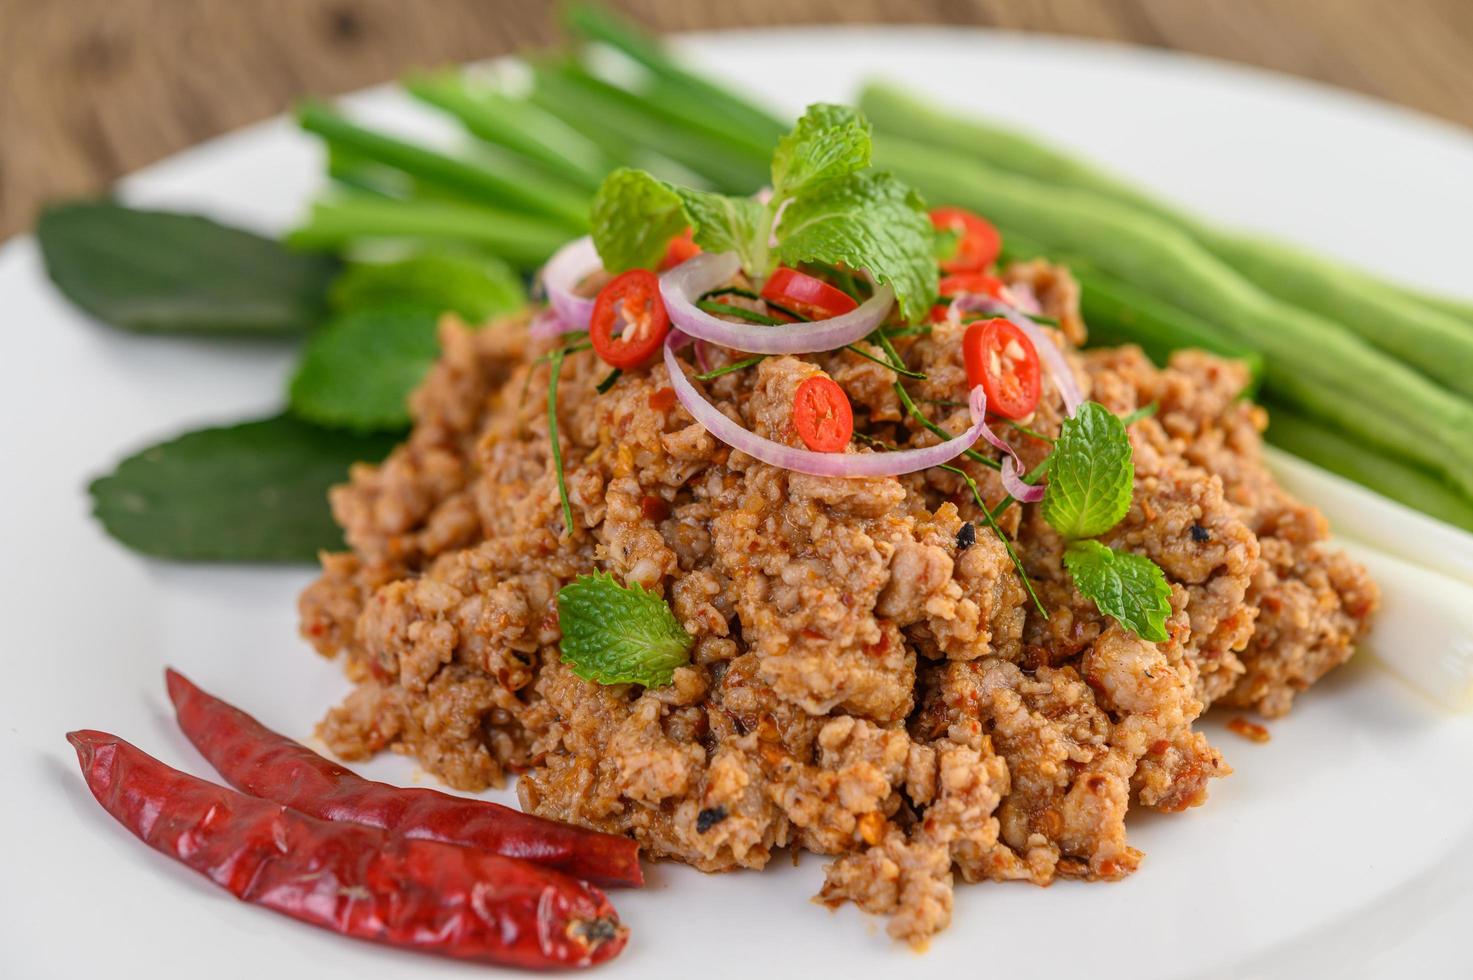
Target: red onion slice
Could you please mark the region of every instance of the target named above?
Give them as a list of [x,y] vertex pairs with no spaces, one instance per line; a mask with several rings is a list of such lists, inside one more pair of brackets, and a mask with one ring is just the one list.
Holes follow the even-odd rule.
[[543,268],[540,277],[552,307],[570,331],[588,329],[595,300],[578,296],[575,291],[579,282],[589,275],[602,269],[602,264],[590,236],[585,236],[567,244],[556,252]]
[[568,326],[554,309],[545,308],[533,316],[529,324],[529,335],[537,339],[548,339],[558,337],[568,333],[573,332],[574,328]]
[[1044,495],[1046,487],[1042,484],[1032,485],[1023,481],[1020,470],[1022,462],[1016,450],[989,427],[983,426],[982,436],[988,443],[1004,453],[1000,474],[1000,478],[1005,490],[1013,497],[1023,503],[1037,503]]
[[1064,402],[1067,415],[1073,418],[1083,400],[1082,394],[1062,352],[1040,326],[1011,306],[983,294],[968,293],[957,297],[953,307],[1003,316],[1019,328],[1033,343],[1040,357],[1044,362]]
[[757,435],[731,419],[702,395],[687,378],[675,351],[686,339],[674,330],[667,338],[664,350],[664,361],[677,397],[688,412],[714,436],[726,444],[763,462],[786,469],[817,476],[852,478],[896,476],[925,469],[951,461],[973,445],[985,429],[986,396],[981,386],[972,389],[968,399],[973,425],[960,435],[934,446],[884,453],[821,453],[792,447]]
[[878,288],[872,297],[854,310],[840,316],[820,321],[773,326],[725,321],[694,306],[701,295],[729,281],[740,269],[740,261],[734,253],[701,254],[666,273],[661,280],[661,293],[672,324],[692,337],[739,351],[756,354],[799,354],[835,350],[864,338],[885,320],[894,303],[894,292],[888,285]]

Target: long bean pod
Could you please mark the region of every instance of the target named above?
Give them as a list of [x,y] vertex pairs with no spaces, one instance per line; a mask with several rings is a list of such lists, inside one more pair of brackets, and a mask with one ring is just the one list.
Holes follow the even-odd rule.
[[1219,230],[1098,167],[1014,129],[947,112],[886,84],[869,84],[861,91],[860,106],[879,130],[966,154],[991,166],[1044,182],[1094,193],[1166,223],[1187,234],[1268,293],[1344,325],[1367,340],[1403,358],[1455,390],[1473,395],[1473,301],[1423,295],[1387,283],[1370,273],[1290,245]]
[[1466,492],[1473,493],[1473,445],[1465,436],[1473,427],[1473,405],[1328,321],[1266,295],[1175,228],[1090,193],[1054,187],[991,168],[935,147],[887,136],[876,138],[876,163],[893,170],[933,200],[975,208],[1007,226],[1021,227],[1054,249],[1082,254],[1099,268],[1200,316],[1265,355],[1267,380],[1301,388],[1311,385],[1339,406],[1331,416],[1349,432],[1381,439],[1388,423],[1401,432],[1396,448],[1408,457],[1444,473]]

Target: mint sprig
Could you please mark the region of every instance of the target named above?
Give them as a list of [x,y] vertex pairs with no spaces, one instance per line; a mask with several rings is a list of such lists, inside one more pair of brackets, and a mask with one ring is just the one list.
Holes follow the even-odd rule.
[[607,572],[581,576],[560,590],[557,599],[562,658],[579,677],[603,684],[636,683],[650,688],[669,684],[675,669],[688,663],[692,641],[665,601],[636,583],[624,588]]
[[1099,609],[1145,640],[1164,643],[1168,638],[1164,624],[1171,611],[1169,601],[1171,590],[1160,568],[1147,557],[1106,547],[1096,540],[1082,540],[1069,543],[1064,555],[1064,563],[1081,594],[1093,600]]
[[1049,524],[1067,538],[1088,538],[1103,534],[1118,523],[1128,511],[1132,493],[1134,473],[1132,448],[1123,421],[1098,402],[1084,402],[1075,416],[1064,420],[1051,459],[1048,488],[1043,503],[1043,514]]
[[1128,514],[1134,482],[1133,452],[1124,421],[1097,402],[1084,402],[1074,416],[1065,420],[1048,463],[1049,480],[1042,504],[1043,518],[1068,541],[1063,561],[1081,595],[1094,601],[1098,609],[1144,639],[1154,642],[1166,642],[1165,620],[1170,614],[1170,586],[1160,568],[1147,557],[1108,547],[1092,539],[1109,531]]
[[921,198],[891,175],[869,171],[871,137],[869,125],[856,111],[840,105],[814,104],[775,148],[771,171],[773,192],[768,202],[672,186],[642,171],[618,170],[605,181],[595,198],[591,220],[593,241],[606,268],[615,272],[658,264],[665,243],[687,224],[693,228],[695,242],[708,251],[737,253],[747,274],[760,282],[781,262],[793,265],[811,260],[865,270],[877,283],[890,284],[907,321],[923,320],[937,292],[933,231]]

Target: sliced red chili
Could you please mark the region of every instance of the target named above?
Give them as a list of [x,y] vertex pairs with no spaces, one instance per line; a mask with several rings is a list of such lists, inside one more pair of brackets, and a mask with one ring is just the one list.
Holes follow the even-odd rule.
[[1036,348],[1025,334],[1014,324],[1002,317],[975,322],[969,326],[963,338],[963,356],[970,386],[981,384],[986,395],[989,413],[1012,419],[1025,418],[1036,408],[1041,392],[1041,370]]
[[980,272],[995,262],[1001,251],[1001,235],[989,221],[970,211],[953,207],[941,207],[930,211],[932,225],[939,230],[956,233],[958,238],[954,254],[938,263],[944,273]]
[[845,314],[857,308],[859,303],[849,295],[817,278],[788,267],[779,267],[768,279],[761,292],[762,298],[814,320],[827,319]]
[[665,271],[678,265],[701,253],[702,249],[693,242],[693,229],[689,228],[670,241],[665,254],[659,266],[659,271]]
[[[600,290],[595,300],[589,327],[590,340],[597,355],[612,367],[628,370],[643,366],[655,357],[669,329],[669,317],[659,293],[659,280],[652,271],[634,268],[615,277]],[[615,334],[616,327],[621,327],[620,333]]]
[[795,394],[793,414],[794,424],[799,436],[808,448],[817,452],[831,453],[842,452],[852,438],[853,430],[852,406],[842,388],[828,377],[817,375],[807,379],[800,384]]

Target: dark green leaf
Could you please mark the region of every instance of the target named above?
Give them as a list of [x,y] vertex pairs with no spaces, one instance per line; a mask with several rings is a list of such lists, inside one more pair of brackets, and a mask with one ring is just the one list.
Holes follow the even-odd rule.
[[104,322],[134,331],[218,334],[279,334],[299,332],[316,325],[323,314],[327,287],[338,266],[334,258],[290,252],[274,240],[229,227],[200,216],[130,209],[108,201],[58,205],[43,212],[36,232],[51,278],[72,302]]
[[513,312],[525,305],[525,296],[520,280],[504,262],[494,258],[447,251],[427,251],[393,263],[354,263],[333,283],[330,293],[332,304],[339,312],[369,308],[421,306],[436,312],[453,311],[472,324],[480,324],[495,316]]
[[1148,558],[1133,553],[1115,550],[1093,540],[1071,542],[1065,553],[1064,562],[1081,594],[1094,601],[1098,609],[1145,640],[1164,643],[1168,638],[1164,624],[1171,611],[1169,601],[1171,589],[1161,569]]
[[346,314],[312,336],[290,385],[291,410],[303,419],[322,425],[367,432],[401,429],[409,424],[407,397],[420,383],[438,355],[437,315],[423,308],[369,308]]
[[397,441],[391,436],[362,437],[322,428],[285,416],[231,426],[199,430],[149,448],[123,461],[111,475],[97,479],[90,487],[95,513],[111,536],[137,552],[173,559],[272,562],[314,560],[319,549],[341,549],[342,534],[331,518],[326,495],[329,486],[346,480],[349,465],[357,461],[378,461]]

